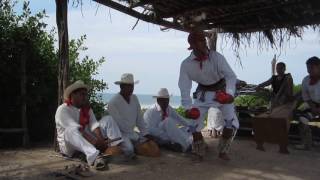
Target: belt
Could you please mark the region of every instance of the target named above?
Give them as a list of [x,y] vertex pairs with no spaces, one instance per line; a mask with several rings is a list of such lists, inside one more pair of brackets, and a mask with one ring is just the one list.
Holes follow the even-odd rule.
[[217,82],[213,84],[209,85],[205,85],[198,83],[198,85],[195,92],[193,94],[193,98],[196,99],[197,97],[197,95],[200,91],[201,93],[201,95],[199,99],[200,101],[204,102],[204,97],[206,92],[209,91],[214,92],[220,90],[224,90],[226,85],[225,80],[223,77],[222,79],[221,79]]

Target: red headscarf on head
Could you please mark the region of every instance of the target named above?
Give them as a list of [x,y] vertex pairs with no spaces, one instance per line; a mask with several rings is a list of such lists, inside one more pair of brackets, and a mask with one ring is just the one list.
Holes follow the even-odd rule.
[[[80,108],[80,114],[79,121],[81,128],[80,126],[80,131],[83,131],[85,128],[89,123],[90,116],[89,112],[90,110],[90,106],[88,105],[85,106]],[[72,104],[71,98],[69,96],[69,99],[65,100],[65,103],[68,105],[66,106],[71,106]]]
[[[191,45],[192,44],[199,39],[203,38],[205,35],[203,31],[193,31],[189,33],[188,38],[188,43],[190,44],[190,48],[189,46],[188,50],[192,50],[193,49]],[[202,62],[208,59],[208,55],[202,55],[204,56],[194,58],[194,60],[198,61],[200,64],[200,69],[202,69]]]

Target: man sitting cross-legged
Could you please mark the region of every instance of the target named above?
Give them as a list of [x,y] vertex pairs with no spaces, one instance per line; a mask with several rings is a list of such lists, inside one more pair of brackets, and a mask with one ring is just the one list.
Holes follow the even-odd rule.
[[[176,151],[185,152],[191,150],[192,140],[192,133],[190,130],[194,129],[192,125],[185,120],[169,105],[169,101],[170,97],[167,88],[161,88],[156,96],[153,97],[157,99],[157,103],[151,108],[146,111],[144,115],[144,119],[147,125],[150,135],[154,136],[156,142],[160,145]],[[184,127],[179,128],[178,125]]]
[[[136,159],[135,150],[138,154],[147,156],[158,157],[160,152],[157,145],[152,141],[151,142],[152,137],[148,133],[147,128],[142,116],[141,107],[137,96],[133,94],[134,86],[137,82],[135,82],[132,73],[126,73],[121,76],[121,80],[114,83],[120,86],[120,92],[113,97],[110,101],[108,105],[108,109],[110,114],[118,125],[122,135],[124,141],[121,145],[121,148],[127,160],[132,160]],[[140,132],[135,131],[136,126]]]
[[[57,133],[57,139],[61,153],[67,156],[72,157],[76,151],[84,153],[88,164],[99,170],[106,168],[106,156],[102,153],[110,146],[116,146],[122,142],[120,130],[111,117],[105,118],[98,123],[93,112],[88,103],[88,86],[81,81],[76,81],[76,82],[67,87],[64,94],[65,103],[59,106],[55,114],[55,118]],[[120,139],[109,144],[107,139],[111,140]]]

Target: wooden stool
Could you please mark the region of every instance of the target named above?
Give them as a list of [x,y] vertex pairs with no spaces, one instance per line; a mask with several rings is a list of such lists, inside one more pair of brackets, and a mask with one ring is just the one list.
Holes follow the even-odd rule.
[[290,122],[292,118],[292,111],[294,106],[295,108],[295,103],[290,103],[273,109],[271,113],[263,113],[254,117],[253,122],[253,127],[255,140],[257,144],[257,149],[260,150],[264,151],[264,147],[263,146],[264,142],[274,143],[279,145],[279,152],[281,153],[288,154],[289,152],[287,148],[288,144],[288,133],[290,126]]

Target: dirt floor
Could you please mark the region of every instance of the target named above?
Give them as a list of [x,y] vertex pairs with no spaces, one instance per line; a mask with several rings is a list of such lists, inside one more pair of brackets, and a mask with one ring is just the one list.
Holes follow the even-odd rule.
[[[315,149],[309,152],[295,150],[289,146],[290,154],[288,155],[279,154],[277,145],[265,144],[266,152],[262,152],[255,149],[255,144],[252,139],[236,138],[233,144],[231,154],[232,161],[226,162],[217,158],[217,149],[218,139],[205,138],[209,145],[209,150],[204,161],[200,163],[192,161],[190,156],[178,153],[163,151],[161,158],[149,158],[139,156],[136,164],[115,163],[111,163],[107,171],[94,172],[94,176],[87,178],[76,177],[79,179],[106,179],[115,180],[124,179],[163,180],[167,179],[188,180],[195,180],[224,179],[230,180],[249,179],[288,179],[292,180],[301,179],[307,180],[310,179],[318,180],[320,175],[320,149]],[[65,177],[57,178],[51,173],[61,171],[66,165],[79,164],[79,162],[69,161],[56,156],[57,154],[49,147],[36,147],[38,148],[7,150],[0,150],[0,179],[39,179],[43,180],[54,179],[66,179]]]

